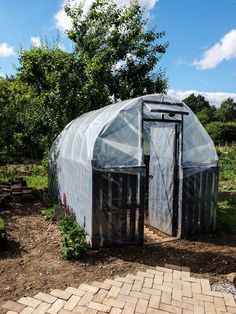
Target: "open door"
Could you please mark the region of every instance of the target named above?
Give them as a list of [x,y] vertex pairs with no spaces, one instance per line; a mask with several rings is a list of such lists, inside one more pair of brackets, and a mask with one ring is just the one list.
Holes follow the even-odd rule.
[[178,218],[178,180],[177,176],[178,154],[178,125],[175,123],[160,123],[161,124],[151,127],[150,146],[149,182],[149,200],[148,209],[149,225],[169,235],[174,236],[177,234]]

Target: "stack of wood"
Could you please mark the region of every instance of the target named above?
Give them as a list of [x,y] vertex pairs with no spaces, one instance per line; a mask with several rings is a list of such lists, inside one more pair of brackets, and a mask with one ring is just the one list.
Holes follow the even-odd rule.
[[11,200],[15,198],[13,197],[18,197],[31,196],[32,192],[32,188],[27,187],[27,184],[25,180],[23,179],[17,179],[17,180],[6,182],[4,182],[0,183],[0,203],[5,200]]

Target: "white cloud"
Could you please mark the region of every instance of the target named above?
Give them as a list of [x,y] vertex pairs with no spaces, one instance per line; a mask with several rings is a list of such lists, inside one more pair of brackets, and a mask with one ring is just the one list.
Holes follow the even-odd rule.
[[0,43],[0,57],[6,57],[13,56],[15,54],[14,47],[9,46],[7,43]]
[[236,57],[236,29],[233,29],[227,33],[224,37],[220,39],[221,40],[204,52],[202,59],[198,60],[196,60],[192,63],[197,67],[197,69],[203,70],[215,68],[217,65],[226,60],[229,60]]
[[[61,7],[54,17],[56,25],[56,27],[63,31],[70,29],[72,25],[70,19],[66,14],[64,10],[64,7],[67,1],[65,0],[64,1]],[[148,11],[149,11],[154,8],[154,7],[158,0],[139,0],[142,7],[143,7]],[[86,13],[93,2],[93,0],[86,0],[85,3],[84,8],[84,12],[86,15]],[[116,3],[120,6],[125,5],[123,4],[128,4],[132,1],[130,0],[115,0]],[[72,4],[79,4],[83,1],[81,0],[71,0]]]
[[36,37],[32,36],[30,40],[31,40],[31,45],[35,47],[39,47],[38,48],[42,46],[41,40],[40,37]]
[[236,93],[216,92],[205,92],[193,90],[181,91],[182,90],[169,89],[168,91],[168,95],[178,98],[182,100],[187,97],[191,94],[200,95],[204,96],[207,101],[212,105],[214,105],[217,107],[219,107],[221,103],[225,100],[230,97],[234,99],[235,103],[236,101]]

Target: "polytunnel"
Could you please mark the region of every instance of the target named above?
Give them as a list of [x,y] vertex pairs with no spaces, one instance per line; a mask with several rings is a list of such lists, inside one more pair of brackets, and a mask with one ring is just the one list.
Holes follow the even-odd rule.
[[144,236],[144,223],[171,236],[185,237],[197,233],[204,233],[215,229],[218,179],[218,159],[213,142],[197,118],[187,105],[179,100],[163,94],[154,94],[120,102],[85,114],[70,122],[56,139],[50,151],[49,164],[49,192],[74,214],[78,222],[84,226],[89,235],[88,238],[93,246],[121,245],[130,244],[142,244]]

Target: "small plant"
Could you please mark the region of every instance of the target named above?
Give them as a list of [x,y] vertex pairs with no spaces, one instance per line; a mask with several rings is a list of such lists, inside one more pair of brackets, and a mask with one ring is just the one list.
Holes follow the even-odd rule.
[[0,238],[4,236],[6,229],[6,224],[3,218],[0,217]]
[[44,216],[46,220],[54,220],[56,217],[57,211],[60,207],[59,205],[55,205],[51,207],[50,207],[43,211],[42,210],[42,215]]
[[80,259],[81,256],[89,247],[90,246],[86,240],[86,236],[88,235],[83,227],[80,226],[71,215],[65,215],[60,219],[59,226],[62,231],[63,231],[64,235],[62,251],[62,254],[63,258],[70,260],[76,260]]
[[5,251],[3,250],[7,249],[7,239],[6,228],[6,224],[4,219],[0,217],[0,251]]

